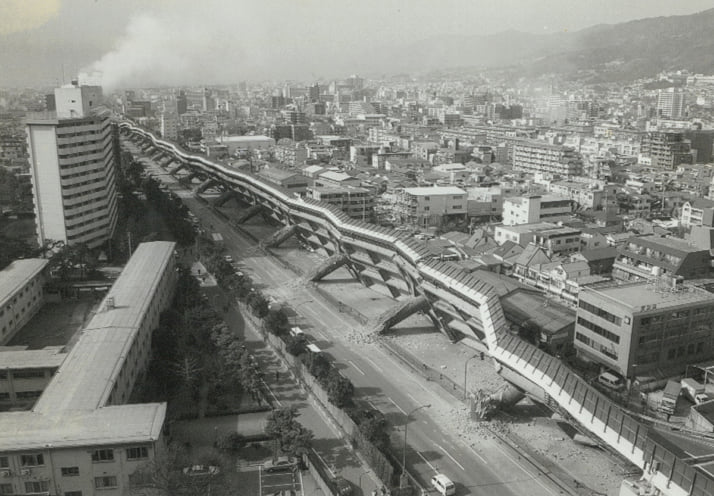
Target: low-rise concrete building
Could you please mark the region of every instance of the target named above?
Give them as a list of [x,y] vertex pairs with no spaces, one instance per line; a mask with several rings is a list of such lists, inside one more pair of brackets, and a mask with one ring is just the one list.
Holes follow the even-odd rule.
[[306,176],[298,172],[290,171],[277,167],[264,167],[257,174],[263,179],[292,193],[303,195],[306,191],[311,182]]
[[27,323],[37,312],[42,307],[44,300],[43,288],[46,278],[45,270],[48,263],[47,259],[26,259],[14,261],[0,272],[0,346],[9,342],[19,329]]
[[446,218],[457,216],[465,217],[467,210],[467,196],[466,191],[460,188],[449,186],[436,186],[430,187],[405,188],[396,194],[395,214],[401,221],[424,227],[439,224]]
[[374,214],[374,193],[368,189],[357,187],[330,187],[315,186],[307,188],[306,197],[336,206],[352,218],[359,219],[365,221],[371,221]]
[[573,201],[567,198],[554,195],[531,195],[522,197],[511,197],[503,200],[503,211],[502,215],[504,225],[508,225],[527,224],[541,222],[554,222],[563,221],[569,219],[573,210]]
[[26,494],[37,493],[71,495],[109,494],[130,495],[130,477],[137,469],[158,456],[164,448],[165,403],[127,404],[134,384],[145,373],[151,350],[151,333],[158,325],[160,314],[171,302],[176,279],[174,254],[175,242],[154,242],[140,244],[101,304],[100,309],[85,327],[78,340],[47,385],[32,410],[0,413],[0,481],[6,494]]
[[0,347],[0,406],[5,409],[30,408],[40,396],[51,379],[66,357],[64,346],[51,346],[38,350],[29,350],[22,346],[20,347]]
[[544,248],[549,255],[557,254],[568,254],[577,252],[580,248],[580,238],[581,230],[564,226],[560,226],[547,222],[540,223],[524,224],[509,226],[502,225],[496,226],[494,236],[497,242],[501,244],[507,241],[512,241],[522,246],[533,243],[537,246]]

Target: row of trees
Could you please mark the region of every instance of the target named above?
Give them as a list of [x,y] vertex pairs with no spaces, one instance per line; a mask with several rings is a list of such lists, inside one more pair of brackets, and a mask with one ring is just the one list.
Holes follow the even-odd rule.
[[161,190],[159,181],[151,177],[146,177],[142,182],[142,189],[147,199],[157,210],[162,216],[172,234],[179,245],[184,247],[195,243],[196,234],[192,225],[188,218],[189,210],[177,196],[168,194]]

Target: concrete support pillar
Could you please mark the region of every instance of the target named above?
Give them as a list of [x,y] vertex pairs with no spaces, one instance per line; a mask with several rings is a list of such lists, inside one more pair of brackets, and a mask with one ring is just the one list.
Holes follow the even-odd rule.
[[236,194],[234,190],[230,189],[229,189],[223,193],[217,198],[213,201],[212,205],[215,207],[219,207],[221,206],[231,199]]
[[423,295],[414,297],[399,303],[385,312],[377,319],[377,323],[374,327],[374,331],[378,333],[383,333],[395,325],[417,312],[429,310],[430,304],[426,296]]
[[291,236],[297,231],[297,225],[289,225],[283,227],[261,242],[261,245],[265,247],[277,247]]
[[245,223],[248,220],[259,213],[260,213],[263,207],[259,204],[255,204],[247,209],[236,219],[236,223],[239,224]]
[[316,282],[328,275],[349,262],[349,258],[343,254],[337,254],[330,257],[312,271],[306,278],[306,280]]

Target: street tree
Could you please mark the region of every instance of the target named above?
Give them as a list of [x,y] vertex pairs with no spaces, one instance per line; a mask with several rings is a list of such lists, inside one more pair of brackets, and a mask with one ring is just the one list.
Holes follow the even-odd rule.
[[339,408],[342,408],[350,404],[351,404],[354,393],[354,386],[351,381],[340,374],[336,368],[331,368],[328,374],[326,382],[328,397],[329,401]]
[[314,434],[310,430],[302,426],[297,420],[297,410],[294,406],[274,410],[268,417],[268,419],[265,431],[268,436],[276,440],[280,451],[284,454],[293,457],[297,457],[309,451]]

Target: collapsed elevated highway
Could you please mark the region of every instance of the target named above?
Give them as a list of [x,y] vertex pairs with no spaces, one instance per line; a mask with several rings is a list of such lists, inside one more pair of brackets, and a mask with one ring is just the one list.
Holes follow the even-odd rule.
[[403,302],[402,306],[392,314],[384,316],[381,331],[412,311],[422,311],[430,316],[436,327],[452,340],[476,340],[486,345],[501,375],[518,389],[563,412],[594,436],[644,471],[650,481],[662,494],[675,495],[710,496],[714,493],[714,449],[709,456],[694,457],[667,440],[652,426],[640,421],[596,390],[559,360],[509,333],[498,295],[489,284],[451,264],[431,260],[419,244],[399,232],[353,219],[331,206],[296,196],[263,181],[254,175],[182,150],[174,144],[160,139],[130,122],[120,122],[120,131],[130,138],[141,143],[143,149],[160,151],[192,173],[213,181],[248,205],[247,212],[257,211],[286,227],[281,236],[295,236],[304,244],[330,257],[324,267],[318,268],[311,276],[315,281],[343,264],[363,284]]

